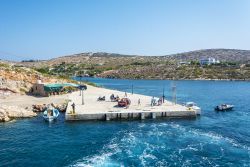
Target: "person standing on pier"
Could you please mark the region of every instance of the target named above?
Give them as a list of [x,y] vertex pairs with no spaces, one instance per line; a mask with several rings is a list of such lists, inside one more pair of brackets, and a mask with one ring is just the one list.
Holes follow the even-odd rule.
[[151,100],[151,106],[154,106],[154,101],[155,103],[154,95]]
[[75,113],[75,103],[74,103],[70,106],[72,106],[73,113]]
[[140,97],[138,100],[138,106],[142,105],[141,104]]

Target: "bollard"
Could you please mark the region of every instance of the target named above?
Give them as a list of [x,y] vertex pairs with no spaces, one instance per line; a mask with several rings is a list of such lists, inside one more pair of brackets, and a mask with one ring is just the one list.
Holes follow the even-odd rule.
[[141,115],[141,120],[144,120],[145,118],[145,114],[143,113],[139,114]]
[[156,117],[156,113],[152,113],[152,119],[155,119]]
[[108,115],[109,114],[105,114],[105,117],[106,121],[109,121],[110,119]]

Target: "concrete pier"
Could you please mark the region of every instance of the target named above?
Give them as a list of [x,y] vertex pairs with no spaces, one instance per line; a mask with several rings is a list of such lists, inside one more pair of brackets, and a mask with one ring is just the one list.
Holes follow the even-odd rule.
[[[80,96],[80,92],[76,92],[72,93],[69,97],[70,101],[68,105],[65,117],[66,121],[72,121],[81,120],[85,121],[90,120],[102,120],[106,121],[113,120],[131,120],[135,119],[139,120],[148,119],[154,119],[168,117],[176,117],[180,118],[191,117],[197,117],[197,112],[184,106],[178,104],[174,104],[166,100],[162,105],[158,106],[152,106],[150,105],[152,97],[143,95],[127,93],[127,97],[131,100],[131,105],[127,108],[123,108],[117,107],[117,102],[111,102],[110,97],[111,94],[117,95],[121,98],[125,97],[125,92],[94,87],[89,85],[88,88],[83,94],[84,97]],[[104,96],[106,97],[105,101],[97,101],[98,96]],[[73,112],[72,104],[75,103],[75,112]],[[140,104],[137,103],[140,98]]]

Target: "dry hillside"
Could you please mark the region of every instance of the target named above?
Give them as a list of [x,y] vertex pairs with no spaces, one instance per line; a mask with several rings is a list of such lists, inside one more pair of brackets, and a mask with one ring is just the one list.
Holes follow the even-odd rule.
[[[125,78],[148,79],[221,79],[250,80],[250,51],[246,50],[226,49],[207,49],[205,50],[200,50],[165,56],[149,56],[125,55],[110,53],[105,53],[101,52],[97,53],[83,53],[72,55],[41,61],[29,61],[16,63],[17,66],[30,67],[42,73],[57,76],[75,76],[82,75],[115,78]],[[209,66],[203,66],[199,65],[199,59],[211,57],[218,59],[222,63]],[[187,63],[183,65],[183,61]]]
[[1,61],[0,62],[0,90],[8,89],[14,92],[20,93],[24,93],[29,91],[33,83],[36,83],[37,80],[40,79],[44,82],[49,83],[59,82],[63,82],[66,80],[62,79],[59,79],[54,77],[46,76],[32,69],[25,67],[16,67],[13,63],[9,63]]

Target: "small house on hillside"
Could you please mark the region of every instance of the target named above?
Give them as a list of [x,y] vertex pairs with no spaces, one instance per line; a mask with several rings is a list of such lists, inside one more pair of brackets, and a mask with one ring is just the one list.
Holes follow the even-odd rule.
[[200,59],[200,65],[207,65],[216,64],[220,63],[220,61],[215,59],[216,58],[208,57],[210,58]]
[[192,63],[189,61],[180,61],[179,64],[182,65],[190,65]]
[[65,93],[67,93],[78,90],[78,89],[80,85],[71,83],[56,83],[50,84],[42,83],[39,81],[35,84],[34,84],[30,91],[32,95],[41,96],[47,97],[51,95],[57,95]]

